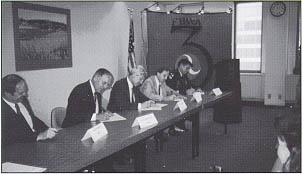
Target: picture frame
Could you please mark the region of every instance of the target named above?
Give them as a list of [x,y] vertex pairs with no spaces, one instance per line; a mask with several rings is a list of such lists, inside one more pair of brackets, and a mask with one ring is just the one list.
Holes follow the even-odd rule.
[[15,63],[16,71],[35,70],[58,68],[72,67],[72,57],[71,34],[71,29],[70,10],[56,7],[50,7],[42,5],[19,2],[12,2],[13,18],[14,43],[15,49]]

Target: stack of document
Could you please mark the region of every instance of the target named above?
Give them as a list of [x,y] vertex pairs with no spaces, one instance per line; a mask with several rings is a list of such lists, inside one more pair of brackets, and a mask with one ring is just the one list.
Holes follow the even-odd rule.
[[109,120],[101,121],[104,122],[109,122],[118,121],[125,120],[127,119],[123,117],[116,113],[113,113],[111,117],[109,117]]
[[168,105],[169,104],[156,103],[154,104],[152,104],[151,107],[147,108],[140,109],[140,111],[147,111],[158,110],[162,110],[162,107],[164,107]]
[[19,164],[8,162],[4,162],[6,163],[2,163],[2,172],[23,172],[21,173],[26,172],[42,172],[46,170],[46,168],[43,168],[31,166]]

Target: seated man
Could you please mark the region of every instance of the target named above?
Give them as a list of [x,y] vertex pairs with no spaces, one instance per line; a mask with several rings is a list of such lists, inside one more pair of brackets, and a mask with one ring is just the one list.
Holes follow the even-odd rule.
[[112,74],[106,69],[100,68],[94,74],[91,80],[88,80],[87,82],[80,84],[73,89],[68,99],[68,103],[66,112],[66,116],[63,122],[62,127],[67,127],[72,126],[79,123],[92,121],[91,120],[93,113],[97,113],[99,119],[102,120],[108,119],[109,114],[100,114],[104,110],[101,105],[102,99],[102,95],[106,90],[110,89],[113,83],[114,79]]
[[57,130],[53,128],[49,128],[40,120],[36,117],[31,107],[27,98],[28,87],[24,79],[18,75],[14,74],[10,74],[2,78],[2,108],[1,112],[2,118],[2,145],[6,146],[15,143],[29,142],[33,142],[41,140],[51,139],[57,134]]
[[147,101],[148,99],[136,88],[144,81],[145,75],[146,74],[144,68],[139,65],[135,68],[133,68],[126,78],[124,78],[116,82],[113,87],[111,93],[109,102],[107,108],[109,110],[112,112],[116,112],[124,110],[138,110],[142,108],[146,108],[151,106],[152,103],[155,103],[151,100]]
[[[110,89],[113,83],[114,79],[112,74],[106,69],[100,67],[94,74],[91,80],[78,85],[72,91],[68,99],[68,103],[66,112],[66,116],[63,122],[62,127],[67,127],[75,125],[84,122],[95,121],[91,120],[94,113],[96,113],[99,120],[105,120],[109,118],[110,114],[109,112],[103,114],[102,111],[104,111],[101,104],[102,100],[102,95],[106,90]],[[108,157],[107,159],[99,161],[82,170],[92,172],[114,172],[113,165],[112,157]]]
[[[141,90],[144,95],[150,99],[157,101],[172,101],[176,99],[177,98],[185,98],[185,97],[178,94],[178,92],[172,89],[168,86],[166,85],[166,81],[169,73],[169,69],[165,68],[161,68],[157,70],[156,75],[151,76],[147,79],[146,79],[141,87]],[[173,136],[175,135],[179,135],[179,131],[172,126],[169,130],[169,134]]]
[[202,91],[201,89],[194,86],[189,80],[187,75],[189,71],[192,67],[193,66],[192,64],[187,58],[188,55],[185,54],[181,56],[182,58],[178,63],[178,68],[176,69],[171,73],[170,74],[167,80],[167,85],[173,89],[176,90],[178,90],[181,95],[192,95],[193,93],[193,92],[197,91],[201,92]]
[[[183,58],[178,62],[178,67],[174,72],[170,73],[170,74],[167,80],[167,85],[173,89],[176,90],[178,90],[181,95],[192,95],[195,91],[198,92],[202,92],[202,90],[201,89],[196,87],[194,89],[194,85],[189,80],[187,75],[189,71],[192,67],[192,63],[188,60],[186,56],[189,56],[185,54],[180,56]],[[186,127],[185,126],[185,120],[183,120],[176,124],[179,129],[180,127],[180,131],[188,131]]]
[[161,68],[157,70],[156,75],[151,76],[145,80],[140,89],[143,94],[150,99],[156,101],[172,101],[176,99],[177,97],[181,97],[178,93],[178,92],[172,89],[168,86],[166,85],[166,81],[169,73],[169,69],[165,68]]
[[[114,84],[112,89],[111,92],[109,102],[107,108],[107,109],[112,112],[118,112],[124,110],[139,110],[145,108],[150,107],[153,102],[154,104],[154,101],[150,100],[141,93],[138,88],[144,80],[145,76],[146,73],[144,68],[140,65],[138,65],[138,66],[132,69],[129,73],[127,77],[121,79]],[[128,148],[127,148],[120,153],[117,154],[115,159],[119,164],[123,164],[129,162],[131,162],[132,159],[129,154],[131,154],[135,153],[135,149],[136,147],[137,146],[133,145]]]

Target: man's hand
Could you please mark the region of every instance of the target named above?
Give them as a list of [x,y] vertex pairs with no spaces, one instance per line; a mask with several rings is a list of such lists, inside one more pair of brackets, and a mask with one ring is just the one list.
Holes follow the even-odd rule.
[[165,99],[165,101],[172,101],[176,99],[176,95],[172,94],[174,95],[167,96]]
[[204,91],[200,88],[199,88],[194,92],[199,92],[203,94],[204,94]]
[[193,94],[195,91],[195,89],[191,88],[187,90],[186,91],[187,95],[193,95]]
[[177,97],[176,95],[176,99],[186,99],[188,98],[182,95],[178,95]]
[[58,130],[54,128],[50,128],[45,131],[40,133],[37,138],[37,141],[41,140],[52,139],[57,134]]
[[106,112],[97,114],[96,117],[96,119],[100,121],[104,121],[109,120],[112,115],[113,117],[113,114],[111,112],[107,111]]
[[150,101],[146,101],[141,104],[141,109],[152,107],[150,106],[155,103],[153,100],[148,100]]

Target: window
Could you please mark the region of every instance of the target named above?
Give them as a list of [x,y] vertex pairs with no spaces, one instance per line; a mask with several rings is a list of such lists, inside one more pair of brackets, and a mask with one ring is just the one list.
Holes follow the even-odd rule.
[[262,2],[244,2],[242,3],[236,3],[236,17],[235,44],[236,42],[235,52],[236,58],[240,60],[240,72],[261,72],[261,45],[262,23]]

